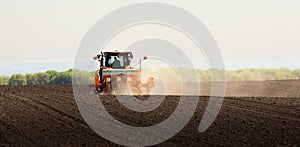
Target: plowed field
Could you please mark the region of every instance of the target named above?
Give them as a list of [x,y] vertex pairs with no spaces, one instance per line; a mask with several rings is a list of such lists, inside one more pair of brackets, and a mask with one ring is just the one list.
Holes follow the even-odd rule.
[[[268,82],[228,82],[226,96],[220,112],[213,124],[203,133],[198,133],[198,126],[208,101],[209,96],[201,96],[196,111],[187,126],[182,129],[176,136],[156,146],[179,146],[232,145],[236,146],[245,145],[300,145],[300,81],[270,81]],[[84,145],[113,146],[117,145],[97,135],[86,123],[81,116],[78,109],[73,95],[72,86],[68,85],[38,85],[34,86],[0,86],[0,145],[49,146]],[[167,96],[163,103],[155,110],[145,113],[140,113],[132,111],[121,106],[115,96],[101,96],[101,99],[106,108],[116,119],[128,124],[135,126],[149,126],[162,121],[168,117],[176,107],[179,100],[179,96]],[[208,88],[206,88],[203,95],[208,95]]]

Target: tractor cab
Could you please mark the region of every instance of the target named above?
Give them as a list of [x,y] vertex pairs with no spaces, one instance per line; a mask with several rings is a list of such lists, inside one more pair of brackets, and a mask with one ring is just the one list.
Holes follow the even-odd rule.
[[140,68],[135,68],[130,66],[130,63],[133,58],[132,52],[128,51],[103,51],[95,57],[92,59],[99,61],[100,63],[99,72],[97,76],[95,76],[95,83],[96,91],[99,92],[111,93],[114,86],[114,90],[126,91],[126,87],[124,90],[124,86],[129,86],[130,91],[133,91],[138,94],[142,94],[144,90],[144,92],[149,93],[150,89],[154,86],[154,78],[152,77],[149,78],[147,83],[141,83],[141,61],[145,60],[147,59],[146,55],[143,59],[139,59],[140,63]]
[[103,52],[104,61],[104,65],[106,68],[119,69],[126,69],[130,68],[130,63],[133,58],[132,52],[122,52],[114,51],[116,52],[109,51],[105,51],[107,52]]

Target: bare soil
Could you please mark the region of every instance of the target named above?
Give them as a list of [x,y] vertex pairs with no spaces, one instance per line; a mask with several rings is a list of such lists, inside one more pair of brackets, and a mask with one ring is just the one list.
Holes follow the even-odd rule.
[[[300,146],[300,81],[267,81],[265,82],[228,82],[226,96],[220,112],[213,124],[203,133],[198,133],[198,126],[210,96],[201,96],[198,105],[197,109],[187,126],[172,138],[156,146],[209,146],[213,145],[228,146],[278,145],[291,145]],[[0,86],[0,145],[33,146],[79,146],[83,145],[90,146],[118,146],[96,134],[86,123],[81,116],[78,109],[73,95],[72,86],[68,85],[36,85],[34,86]],[[114,96],[101,96],[102,101],[106,108],[115,119],[134,126],[149,126],[160,122],[167,118],[177,106],[179,100],[178,96],[169,95],[159,107],[152,111],[144,113],[135,112],[126,108],[120,104]],[[201,86],[203,95],[209,95],[209,83],[205,83]]]

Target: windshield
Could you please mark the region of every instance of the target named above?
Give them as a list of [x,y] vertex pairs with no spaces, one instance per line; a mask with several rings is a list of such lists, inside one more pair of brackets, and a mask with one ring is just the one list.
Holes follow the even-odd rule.
[[120,54],[118,55],[107,55],[105,61],[106,61],[105,64],[106,66],[116,69],[124,69],[126,65],[127,66],[129,65],[128,61],[130,61],[125,57],[128,57],[124,54]]

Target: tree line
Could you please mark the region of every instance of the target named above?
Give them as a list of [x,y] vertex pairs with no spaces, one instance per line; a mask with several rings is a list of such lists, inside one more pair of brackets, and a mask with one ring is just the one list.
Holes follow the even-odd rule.
[[[26,85],[49,84],[72,84],[72,73],[74,77],[74,82],[78,84],[83,83],[93,83],[93,78],[98,71],[91,72],[76,70],[78,69],[70,69],[65,71],[60,72],[53,70],[49,70],[45,72],[41,72],[32,74],[14,74],[10,76],[0,76],[0,85]],[[287,68],[274,69],[254,68],[244,68],[246,69],[232,70],[226,70],[226,81],[249,81],[272,80],[279,80],[300,79],[300,69],[291,70]],[[160,78],[165,78],[173,80],[178,80],[178,76],[174,70],[175,69],[164,68],[155,70],[147,69],[143,70],[144,72],[151,73],[155,76],[160,76]],[[213,69],[205,70],[197,69],[192,71],[197,75],[197,77],[201,82],[207,81],[211,81],[213,77],[212,78],[212,73],[218,74],[223,70]],[[183,74],[191,71],[192,70],[182,68],[177,70]],[[215,82],[222,79],[213,79]]]
[[[227,70],[225,71],[225,75],[226,81],[253,81],[274,80],[285,80],[300,79],[300,69],[296,69],[292,70],[287,68],[278,68],[274,69],[268,68],[242,68],[244,69],[232,70]],[[224,69],[210,69],[206,70],[200,69],[187,69],[183,68],[171,69],[165,68],[163,69],[159,69],[155,71],[150,69],[146,69],[148,70],[144,73],[150,73],[155,77],[159,77],[162,79],[166,79],[171,81],[176,80],[180,80],[180,77],[178,75],[182,76],[187,80],[194,74],[200,82],[217,81],[222,81],[223,79],[221,74],[224,73]],[[195,79],[192,76],[191,80]]]
[[[233,70],[227,70],[225,71],[226,75],[226,80],[229,81],[254,81],[273,80],[287,80],[300,79],[300,69],[297,69],[291,70],[287,68],[272,69],[268,68],[269,69],[263,68],[243,68],[245,69]],[[211,69],[209,70],[197,70],[197,74],[199,79],[202,81],[211,81],[211,72],[216,72],[217,74],[220,70],[215,69]],[[217,81],[220,79],[216,79]]]
[[53,70],[49,70],[45,72],[41,72],[32,74],[24,74],[26,75],[20,74],[14,74],[10,76],[0,76],[0,85],[29,85],[48,84],[72,84],[72,73],[75,72],[79,72],[82,78],[83,78],[87,77],[89,81],[92,81],[91,73],[89,72],[81,71],[74,69],[70,69],[62,72],[60,72]]

